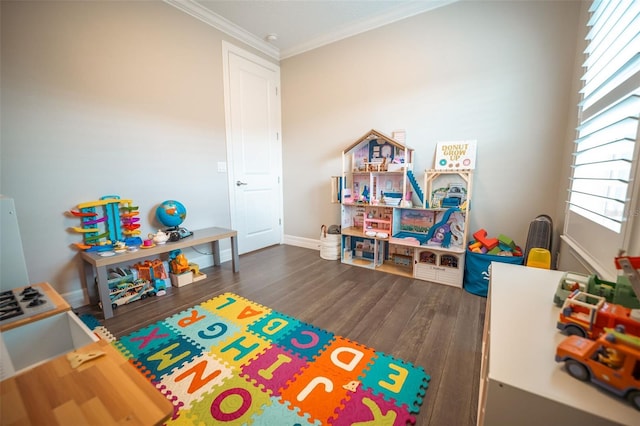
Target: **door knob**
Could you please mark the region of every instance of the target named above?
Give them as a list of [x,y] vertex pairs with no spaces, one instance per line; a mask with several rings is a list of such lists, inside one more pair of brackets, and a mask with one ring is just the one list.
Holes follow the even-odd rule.
[[236,181],[236,186],[249,185],[247,184],[248,183],[242,182],[239,180]]

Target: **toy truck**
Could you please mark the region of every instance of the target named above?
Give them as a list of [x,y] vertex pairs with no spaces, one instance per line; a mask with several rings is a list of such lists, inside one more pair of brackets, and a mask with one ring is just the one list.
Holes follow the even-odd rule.
[[616,283],[607,281],[600,279],[596,274],[588,275],[573,272],[566,272],[559,281],[558,286],[553,298],[554,304],[560,308],[567,296],[577,289],[590,294],[604,297],[607,302],[621,305],[631,309],[640,308],[640,302],[632,286],[628,277],[624,275],[618,275]]
[[624,331],[629,335],[640,336],[640,310],[627,308],[623,306],[607,302],[604,297],[586,293],[576,289],[564,301],[556,327],[568,335],[575,335],[597,339],[604,331],[605,327],[612,328],[619,326],[624,327]]
[[567,372],[572,376],[583,381],[590,381],[604,388],[617,395],[628,399],[635,408],[640,410],[640,338],[631,336],[622,332],[607,328],[604,333],[595,341],[577,336],[569,336],[558,345],[555,358],[556,362],[564,362]]
[[143,279],[138,279],[132,283],[127,284],[110,291],[110,298],[113,310],[119,306],[138,300],[146,298],[148,296],[152,296],[156,294],[156,290],[151,282]]

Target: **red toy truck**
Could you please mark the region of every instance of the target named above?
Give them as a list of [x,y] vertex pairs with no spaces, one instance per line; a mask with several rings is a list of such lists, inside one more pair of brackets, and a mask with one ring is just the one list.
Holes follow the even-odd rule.
[[629,400],[636,409],[640,410],[640,338],[607,328],[604,333],[595,341],[574,335],[567,338],[558,345],[555,358],[557,362],[564,362],[567,372],[572,376],[583,381],[590,381],[616,394]]
[[569,335],[575,335],[597,339],[604,331],[605,327],[613,329],[621,325],[627,335],[640,336],[640,310],[627,308],[616,304],[606,302],[605,298],[576,290],[565,299],[559,317],[557,328]]

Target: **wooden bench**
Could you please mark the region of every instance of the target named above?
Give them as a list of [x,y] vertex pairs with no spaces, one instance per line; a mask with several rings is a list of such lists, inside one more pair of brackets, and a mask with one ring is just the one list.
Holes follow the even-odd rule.
[[[232,265],[234,273],[239,271],[239,261],[237,243],[237,231],[218,227],[214,227],[193,231],[193,235],[176,241],[132,252],[126,252],[106,257],[101,255],[97,252],[89,252],[85,251],[80,253],[88,291],[91,304],[101,302],[104,319],[114,317],[109,292],[107,268],[112,265],[129,262],[133,262],[137,260],[167,253],[173,250],[181,249],[204,244],[211,244],[214,263],[215,267],[220,265],[220,256],[219,241],[230,237],[232,256]],[[93,282],[94,273],[97,278],[97,295]]]

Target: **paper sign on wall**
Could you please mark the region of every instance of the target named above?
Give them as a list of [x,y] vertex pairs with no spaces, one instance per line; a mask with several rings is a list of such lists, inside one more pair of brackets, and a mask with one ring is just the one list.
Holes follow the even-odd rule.
[[437,170],[466,170],[475,169],[476,151],[477,140],[465,140],[463,141],[438,142],[436,147],[435,164],[434,168]]

